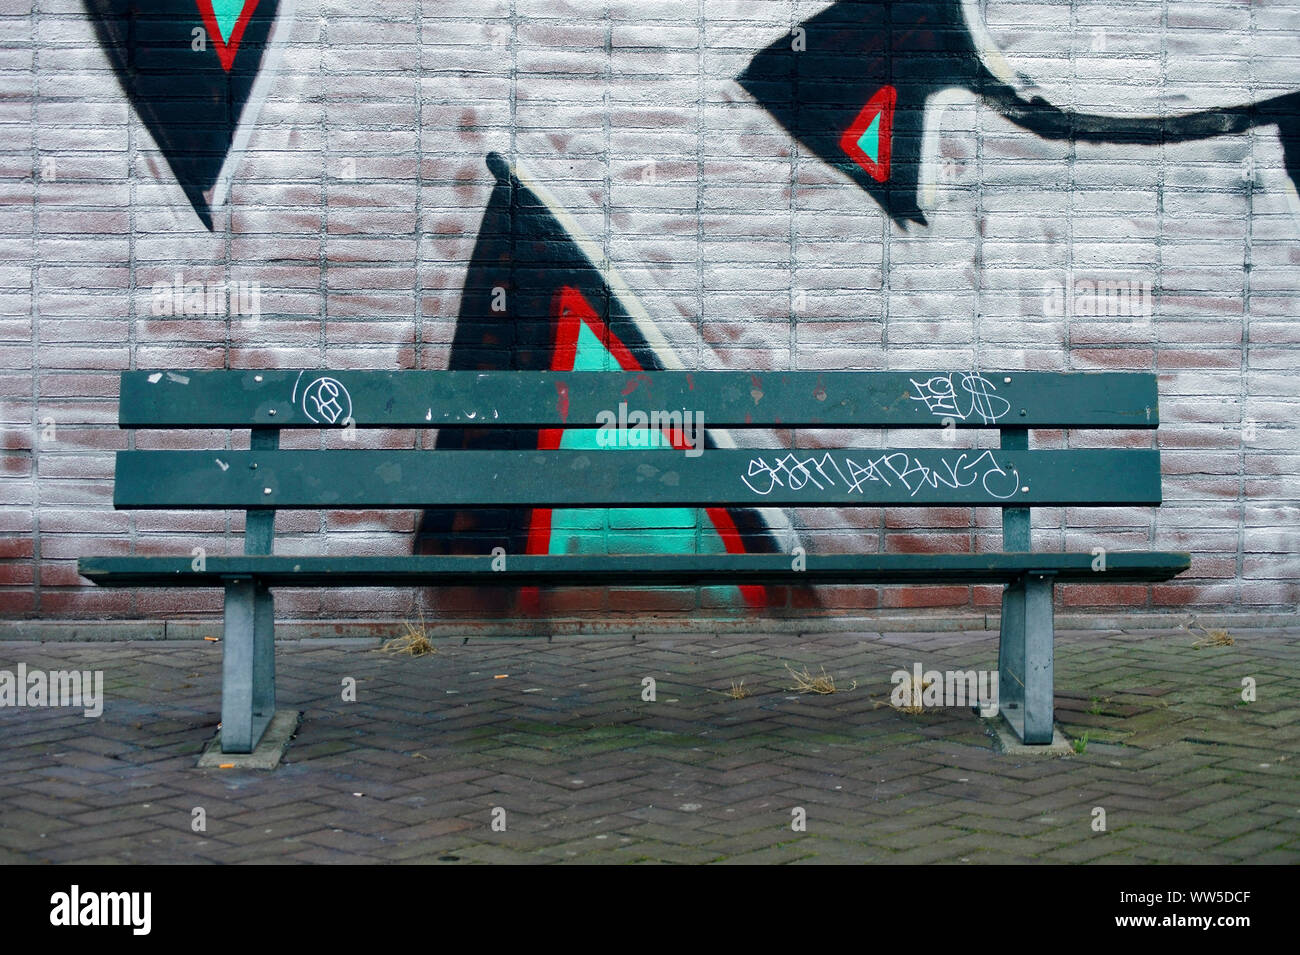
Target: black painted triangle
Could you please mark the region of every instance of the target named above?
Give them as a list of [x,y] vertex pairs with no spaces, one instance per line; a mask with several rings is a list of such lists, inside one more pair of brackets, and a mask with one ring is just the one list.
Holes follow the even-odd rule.
[[[627,290],[612,287],[607,274],[595,265],[587,248],[573,235],[565,212],[525,182],[495,153],[487,160],[498,180],[486,209],[467,273],[448,367],[463,370],[660,370],[679,366],[648,316]],[[425,512],[415,546],[420,553],[487,553],[498,545],[510,553],[556,553],[549,510],[520,508],[488,510],[432,510]],[[716,548],[732,552],[773,553],[790,545],[790,530],[782,512],[749,508],[707,508],[700,526]],[[561,432],[442,429],[438,434],[437,448],[543,448],[560,446]],[[763,587],[742,587],[741,594],[750,605],[763,603]],[[715,447],[723,433],[708,432],[704,447]]]
[[917,199],[926,98],[946,87],[976,88],[988,80],[955,1],[902,3],[854,1],[831,5],[757,53],[737,80],[778,122],[822,160],[844,172],[868,192],[895,222],[926,223]]
[[281,0],[218,1],[215,10],[212,0],[83,0],[104,49],[128,98],[153,137],[172,172],[205,227],[212,229],[212,209],[224,200],[223,170],[239,143],[241,125],[255,120],[258,81],[272,46],[273,27],[281,9]]

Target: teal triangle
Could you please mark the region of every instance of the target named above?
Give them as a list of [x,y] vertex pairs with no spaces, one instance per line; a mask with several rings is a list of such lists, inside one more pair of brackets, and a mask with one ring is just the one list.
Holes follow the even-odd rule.
[[[608,509],[553,509],[549,554],[595,553],[599,554],[638,553],[724,553],[726,547],[703,512],[693,508],[612,508]],[[573,371],[607,371],[620,369],[616,359],[585,323],[580,322]],[[596,429],[566,429],[561,436],[560,447],[566,449],[601,450],[619,454],[619,446],[600,448]],[[647,434],[629,440],[644,441],[646,447],[665,447],[669,444],[661,432],[647,430]]]
[[879,135],[880,115],[877,114],[859,139],[857,146],[874,162],[879,163]]
[[586,322],[579,320],[579,326],[573,371],[604,371],[619,370],[619,365],[610,352],[591,330]]
[[228,44],[234,28],[245,5],[245,0],[212,0],[212,6],[216,21],[224,42]]

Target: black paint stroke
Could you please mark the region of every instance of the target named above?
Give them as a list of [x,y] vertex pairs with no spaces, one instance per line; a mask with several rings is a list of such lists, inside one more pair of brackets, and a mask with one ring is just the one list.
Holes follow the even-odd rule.
[[[984,64],[962,14],[960,0],[841,0],[801,24],[804,36],[784,35],[755,55],[737,81],[788,131],[824,161],[852,177],[896,223],[927,223],[917,197],[926,99],[941,89],[956,87],[972,91],[1017,126],[1048,140],[1155,145],[1239,134],[1260,126],[1278,126],[1288,177],[1300,189],[1300,93],[1291,93],[1252,104],[1169,116],[1117,117],[1068,111],[997,79]],[[883,183],[873,178],[840,148],[840,137],[875,93],[888,84],[897,90],[890,175]]]
[[192,30],[205,25],[195,0],[83,0],[99,39],[129,100],[156,142],[189,202],[207,229],[213,229],[211,195],[229,153],[267,51],[270,31],[279,9],[279,0],[260,0],[247,25],[230,70],[224,69],[211,37],[202,51],[192,50]]
[[[498,180],[484,214],[466,276],[448,367],[459,370],[551,370],[558,326],[552,312],[558,291],[566,287],[577,290],[604,324],[626,346],[644,371],[665,370],[664,360],[639,330],[632,311],[563,225],[547,202],[522,183],[502,157],[492,152],[486,162]],[[525,553],[532,510],[527,508],[458,510],[432,509],[424,513],[414,544],[417,554],[488,553],[496,546],[512,554]],[[463,449],[538,449],[538,430],[461,429],[440,429],[435,447]],[[746,553],[775,553],[782,548],[759,509],[727,508]],[[505,291],[506,311],[492,310],[497,288]],[[713,436],[706,430],[705,449],[716,447]]]

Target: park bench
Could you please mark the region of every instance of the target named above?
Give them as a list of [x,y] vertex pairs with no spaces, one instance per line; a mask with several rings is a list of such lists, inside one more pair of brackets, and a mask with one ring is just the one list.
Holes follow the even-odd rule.
[[[250,752],[275,711],[273,588],[500,584],[513,586],[620,585],[1003,584],[998,707],[1025,743],[1050,743],[1053,735],[1053,593],[1055,584],[1169,580],[1190,566],[1187,554],[1148,552],[1032,552],[1031,506],[1158,505],[1161,501],[1160,456],[1155,448],[1029,449],[1030,429],[1155,429],[1158,423],[1156,378],[1139,373],[843,372],[597,372],[347,371],[297,370],[129,371],[121,376],[119,426],[130,429],[227,429],[250,432],[249,450],[127,450],[116,453],[114,507],[138,510],[246,510],[243,556],[122,556],[82,558],[78,571],[99,586],[221,588],[225,590],[221,745],[224,752]],[[983,553],[742,553],[571,555],[275,556],[273,552],[276,510],[556,507],[742,507],[787,508],[937,505],[1002,508],[1002,551]],[[282,429],[532,429],[535,433],[606,425],[622,403],[634,411],[691,411],[714,433],[706,451],[688,452],[685,432],[668,431],[658,447],[621,450],[278,449]],[[722,429],[941,429],[943,440],[933,447],[737,448]],[[997,429],[999,448],[957,446],[958,429]]]

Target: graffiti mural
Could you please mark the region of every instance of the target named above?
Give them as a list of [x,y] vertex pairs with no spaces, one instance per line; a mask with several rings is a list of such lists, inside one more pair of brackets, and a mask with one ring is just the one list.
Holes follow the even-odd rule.
[[1284,185],[1295,204],[1300,180],[1300,91],[1237,107],[1166,116],[1117,117],[1062,110],[1035,93],[1031,81],[1013,71],[976,15],[960,0],[839,0],[756,54],[737,81],[791,134],[824,161],[849,175],[897,223],[927,224],[921,198],[922,187],[933,182],[933,169],[922,159],[928,101],[952,89],[970,91],[1017,126],[1045,139],[1100,143],[1174,144],[1245,132],[1256,127],[1277,127],[1289,179]]
[[274,69],[274,63],[292,17],[292,0],[82,0],[93,21],[100,43],[136,112],[149,131],[185,195],[206,228],[213,229],[212,212],[226,201],[234,163],[246,144]]
[[[597,268],[598,253],[576,223],[540,185],[493,153],[487,161],[497,179],[467,272],[448,368],[465,370],[652,371],[683,367],[644,309],[612,270]],[[415,544],[418,553],[487,553],[497,545],[512,553],[545,554],[643,552],[648,539],[663,552],[787,552],[798,544],[781,509],[721,508],[638,509],[522,509],[459,511],[431,510],[424,514]],[[548,429],[520,432],[442,429],[436,442],[439,448],[597,449],[601,432],[593,429]],[[626,443],[634,447],[685,446],[686,436],[666,429]],[[738,598],[752,607],[768,603],[766,587],[734,587]],[[716,428],[705,433],[704,448],[735,446],[727,432]]]

